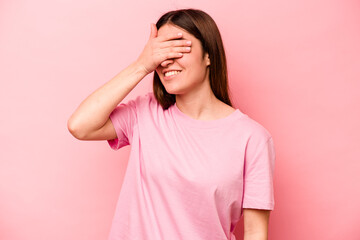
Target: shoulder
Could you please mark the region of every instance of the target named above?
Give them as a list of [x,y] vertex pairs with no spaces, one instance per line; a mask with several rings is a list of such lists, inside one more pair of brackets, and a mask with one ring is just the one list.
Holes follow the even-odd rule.
[[128,103],[128,104],[133,106],[134,109],[136,109],[136,113],[140,116],[144,117],[147,115],[152,115],[156,112],[158,111],[159,105],[153,93],[151,92],[147,92],[147,93],[139,95],[131,99]]
[[140,96],[139,97],[139,101],[144,102],[151,103],[155,103],[156,101],[156,99],[153,92],[148,92]]
[[242,126],[242,131],[246,132],[246,134],[248,137],[248,141],[262,143],[266,142],[271,138],[272,138],[271,134],[268,129],[264,127],[261,123],[257,121],[245,114],[243,114],[243,116],[239,119],[239,123],[240,121]]
[[136,105],[136,107],[141,107],[149,103],[155,101],[154,96],[152,92],[147,92],[147,93],[140,95],[137,96],[128,101],[128,103]]

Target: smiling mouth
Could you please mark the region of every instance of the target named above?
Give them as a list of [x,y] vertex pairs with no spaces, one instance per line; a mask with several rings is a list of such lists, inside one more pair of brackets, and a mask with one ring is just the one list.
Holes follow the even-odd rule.
[[166,77],[168,77],[176,75],[180,73],[182,71],[171,71],[167,72],[163,75]]

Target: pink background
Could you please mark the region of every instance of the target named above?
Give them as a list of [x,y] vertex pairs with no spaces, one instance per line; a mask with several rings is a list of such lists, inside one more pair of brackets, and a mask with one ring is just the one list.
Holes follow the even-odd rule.
[[[6,0],[0,2],[0,106],[1,110],[0,191],[0,240],[73,240],[98,240],[107,238],[127,163],[130,145],[118,151],[111,150],[106,141],[78,141],[67,130],[67,120],[82,100],[138,57],[150,34],[150,22],[155,23],[162,14],[169,10],[191,7],[203,9],[215,19],[223,36],[229,67],[229,79],[234,105],[263,125],[272,133],[277,151],[275,174],[275,208],[270,217],[269,240],[339,239],[360,240],[360,174],[360,120],[360,26],[360,3],[354,0],[238,1],[202,1],[185,0],[127,1],[91,0],[84,1]],[[124,101],[152,90],[152,73],[144,79]],[[242,239],[243,218],[236,228],[237,239]]]

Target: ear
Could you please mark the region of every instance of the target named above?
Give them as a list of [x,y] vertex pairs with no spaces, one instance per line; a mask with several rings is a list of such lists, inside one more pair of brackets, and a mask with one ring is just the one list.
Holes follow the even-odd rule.
[[209,66],[210,64],[210,60],[208,52],[207,54],[206,52],[205,57],[206,65]]

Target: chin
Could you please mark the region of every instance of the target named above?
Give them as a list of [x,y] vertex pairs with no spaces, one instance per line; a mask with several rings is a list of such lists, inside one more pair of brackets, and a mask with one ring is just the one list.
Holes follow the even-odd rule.
[[175,89],[171,90],[167,90],[165,91],[169,94],[171,94],[175,95],[180,94],[179,91],[178,91]]
[[178,95],[186,93],[186,90],[178,88],[174,88],[170,89],[165,88],[166,92],[170,94]]

